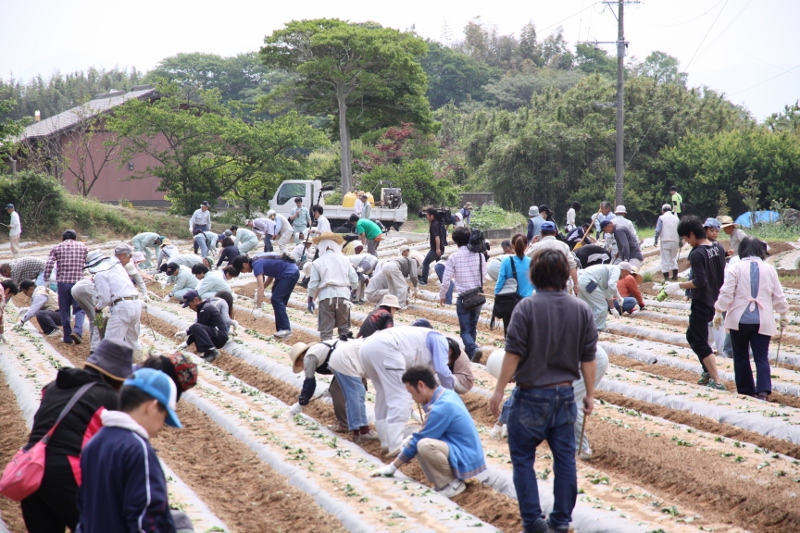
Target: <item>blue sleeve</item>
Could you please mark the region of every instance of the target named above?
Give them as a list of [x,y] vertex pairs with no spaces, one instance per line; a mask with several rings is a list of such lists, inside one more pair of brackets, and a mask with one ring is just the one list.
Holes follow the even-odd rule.
[[448,350],[448,344],[446,339],[442,334],[431,331],[426,338],[426,346],[430,351],[432,355],[432,360],[434,368],[439,378],[441,385],[448,389],[453,390],[455,382],[451,372],[448,366],[449,359]]
[[507,270],[510,270],[509,265],[510,265],[509,261],[513,259],[507,258],[501,262],[501,266],[499,272],[497,281],[495,287],[495,294],[497,294],[501,291],[508,276]]
[[166,482],[164,475],[154,450],[141,437],[135,436],[142,445],[138,446],[131,446],[131,453],[126,462],[126,481],[123,491],[123,518],[128,532],[163,533],[171,533],[176,530],[169,509]]
[[402,451],[398,458],[403,462],[407,463],[417,455],[417,445],[420,440],[427,438],[441,440],[450,424],[451,418],[444,403],[435,402],[429,413],[421,430],[413,434],[410,442]]

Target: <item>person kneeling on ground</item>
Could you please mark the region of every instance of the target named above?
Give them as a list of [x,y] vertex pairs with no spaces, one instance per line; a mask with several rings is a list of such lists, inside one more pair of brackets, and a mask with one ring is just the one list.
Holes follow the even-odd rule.
[[421,405],[428,415],[420,431],[412,434],[399,456],[393,462],[374,472],[372,476],[392,476],[399,467],[417,457],[421,468],[437,492],[449,498],[456,496],[465,490],[466,486],[463,480],[473,477],[486,469],[484,454],[476,426],[469,412],[457,393],[438,385],[432,371],[426,367],[410,367],[402,376],[402,382],[414,401]]
[[177,428],[182,427],[175,411],[177,394],[175,383],[164,372],[144,367],[124,381],[119,400],[119,411],[105,411],[101,416],[103,427],[85,447],[81,456],[83,483],[78,491],[77,502],[80,518],[79,533],[97,533],[135,531],[170,533],[176,530],[170,510],[166,480],[155,451],[149,441],[159,433],[165,424]]
[[640,310],[645,309],[645,304],[639,286],[642,282],[642,276],[638,274],[637,269],[627,262],[623,262],[618,265],[620,270],[620,277],[617,285],[619,293],[623,298],[622,302],[614,299],[614,306],[619,313],[623,313],[634,314],[637,303]]
[[61,324],[58,308],[58,302],[56,293],[51,290],[46,286],[37,286],[33,280],[23,280],[20,285],[20,292],[32,300],[30,307],[19,309],[20,320],[15,327],[21,328],[26,321],[36,318],[44,334],[53,337],[61,336],[61,331],[59,327]]
[[188,307],[197,313],[197,321],[185,331],[177,331],[174,336],[184,341],[178,348],[184,348],[195,342],[197,350],[208,363],[213,362],[219,355],[218,348],[222,348],[228,341],[228,328],[223,320],[219,311],[216,307],[202,300],[196,290],[191,290],[184,295],[184,301],[182,307]]
[[390,328],[394,326],[394,321],[393,314],[400,306],[398,298],[391,294],[386,294],[381,300],[376,308],[371,312],[367,316],[362,322],[362,325],[358,333],[357,338],[366,338],[378,331]]

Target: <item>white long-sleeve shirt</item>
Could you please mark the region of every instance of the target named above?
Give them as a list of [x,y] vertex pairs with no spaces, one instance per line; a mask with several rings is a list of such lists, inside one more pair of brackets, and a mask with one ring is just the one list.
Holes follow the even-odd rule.
[[204,278],[199,283],[195,289],[200,293],[200,297],[204,300],[213,297],[217,292],[224,291],[232,292],[230,286],[223,276],[222,272],[210,272],[205,274]]
[[100,309],[112,305],[115,300],[125,297],[137,297],[138,293],[123,265],[116,259],[111,259],[113,265],[108,269],[97,273],[94,278],[96,291],[95,300],[95,308]]
[[190,230],[194,230],[194,226],[199,226],[206,225],[210,230],[211,222],[211,214],[209,210],[203,211],[201,207],[195,211],[192,216],[190,220]]
[[319,301],[332,298],[343,298],[350,299],[352,289],[358,288],[358,278],[347,257],[330,249],[313,262],[310,281],[307,289],[310,297],[318,296]]
[[317,219],[317,226],[311,229],[311,233],[321,234],[325,232],[331,232],[331,226],[329,220],[324,215],[320,215]]
[[10,236],[17,236],[21,234],[21,224],[19,214],[15,211],[13,211],[10,216],[9,233]]
[[361,217],[362,215],[364,204],[361,199],[357,199],[355,202],[354,207],[354,212],[357,216]]
[[31,304],[22,320],[26,322],[30,320],[41,310],[58,311],[58,302],[56,294],[47,287],[45,286],[39,286],[34,291]]

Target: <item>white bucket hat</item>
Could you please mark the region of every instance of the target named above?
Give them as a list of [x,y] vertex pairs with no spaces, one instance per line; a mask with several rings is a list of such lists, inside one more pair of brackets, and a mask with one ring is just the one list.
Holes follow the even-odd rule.
[[614,213],[617,214],[628,214],[624,205],[617,205]]

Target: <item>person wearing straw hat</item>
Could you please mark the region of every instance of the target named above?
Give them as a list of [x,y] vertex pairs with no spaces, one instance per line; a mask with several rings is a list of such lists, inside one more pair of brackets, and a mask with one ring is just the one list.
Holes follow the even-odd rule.
[[197,290],[190,290],[183,295],[183,308],[188,307],[197,314],[196,322],[185,331],[181,330],[175,333],[175,337],[183,341],[179,348],[184,348],[194,343],[198,352],[209,363],[214,361],[219,355],[218,349],[224,347],[228,341],[228,327],[217,308],[203,300]]
[[136,289],[131,282],[130,278],[121,260],[129,261],[132,250],[128,244],[121,244],[115,248],[115,258],[107,262],[104,267],[97,269],[94,278],[96,292],[94,308],[97,313],[108,306],[108,320],[105,330],[105,338],[127,343],[134,348],[135,358],[141,351],[138,339],[140,331],[140,319],[143,304]]
[[151,248],[157,258],[159,251],[159,247],[166,238],[162,235],[152,232],[144,232],[136,235],[132,238],[132,245],[135,252],[143,252],[145,255],[145,263],[144,268],[148,269],[153,267],[152,261]]
[[[289,356],[292,362],[292,371],[297,374],[304,373],[305,377],[297,403],[293,404],[289,411],[289,416],[293,417],[301,412],[304,407],[313,399],[316,388],[315,374],[331,375],[332,371],[329,367],[329,357],[338,345],[347,343],[336,340],[308,344],[301,342],[295,343],[290,351]],[[349,432],[345,396],[340,383],[334,376],[328,390],[330,394],[338,424],[331,429],[341,433]],[[368,425],[365,433],[369,431]]]
[[718,219],[722,229],[730,238],[730,246],[727,252],[728,256],[738,255],[738,251],[742,240],[748,235],[736,224],[730,216],[720,216]]
[[637,303],[640,310],[644,309],[645,305],[642,294],[639,287],[643,280],[642,276],[638,273],[637,268],[626,262],[623,262],[618,265],[620,270],[620,277],[617,285],[622,301],[614,300],[614,305],[618,312],[623,313],[634,314]]
[[26,449],[37,443],[50,431],[63,409],[83,386],[92,385],[80,397],[50,438],[46,451],[46,467],[40,488],[20,503],[27,531],[34,533],[48,533],[54,531],[75,530],[79,521],[79,514],[76,500],[82,473],[78,459],[84,447],[102,426],[102,413],[117,409],[119,400],[118,392],[123,382],[132,372],[132,350],[130,346],[110,340],[103,340],[85,362],[84,368],[70,367],[61,368],[56,375],[56,379],[43,388],[41,402],[33,419],[33,423]]
[[401,308],[398,298],[392,294],[385,294],[376,308],[363,320],[362,325],[358,333],[357,338],[366,338],[378,331],[394,327],[393,315],[396,310]]
[[665,284],[669,279],[669,273],[672,272],[672,281],[678,280],[678,257],[680,246],[680,239],[677,232],[679,221],[678,217],[673,213],[670,204],[664,204],[662,207],[662,214],[658,219],[655,231],[654,245],[658,245],[659,239],[661,240],[660,253],[660,268]]
[[85,448],[80,461],[84,477],[77,499],[81,533],[98,533],[131,531],[172,532],[176,530],[170,509],[166,479],[155,450],[149,442],[167,425],[176,428],[183,427],[176,413],[177,389],[175,383],[163,372],[150,368],[142,368],[126,379],[120,392],[118,411],[107,411],[102,415],[103,427]]
[[10,249],[13,257],[16,259],[19,254],[20,246],[21,224],[19,214],[16,212],[14,204],[9,203],[6,207],[6,211],[10,215],[9,230],[9,237]]
[[347,257],[342,254],[341,248],[344,241],[340,234],[328,232],[312,239],[318,250],[319,257],[312,262],[310,280],[308,284],[308,294],[310,298],[318,301],[318,328],[321,340],[325,341],[333,338],[333,329],[337,328],[338,338],[346,338],[352,336],[350,332],[351,326],[350,314],[351,300],[351,291],[358,288],[358,278],[355,271]]
[[364,205],[364,202],[362,198],[366,194],[362,191],[358,191],[356,194],[356,199],[354,203],[353,214],[360,218],[362,217]]

